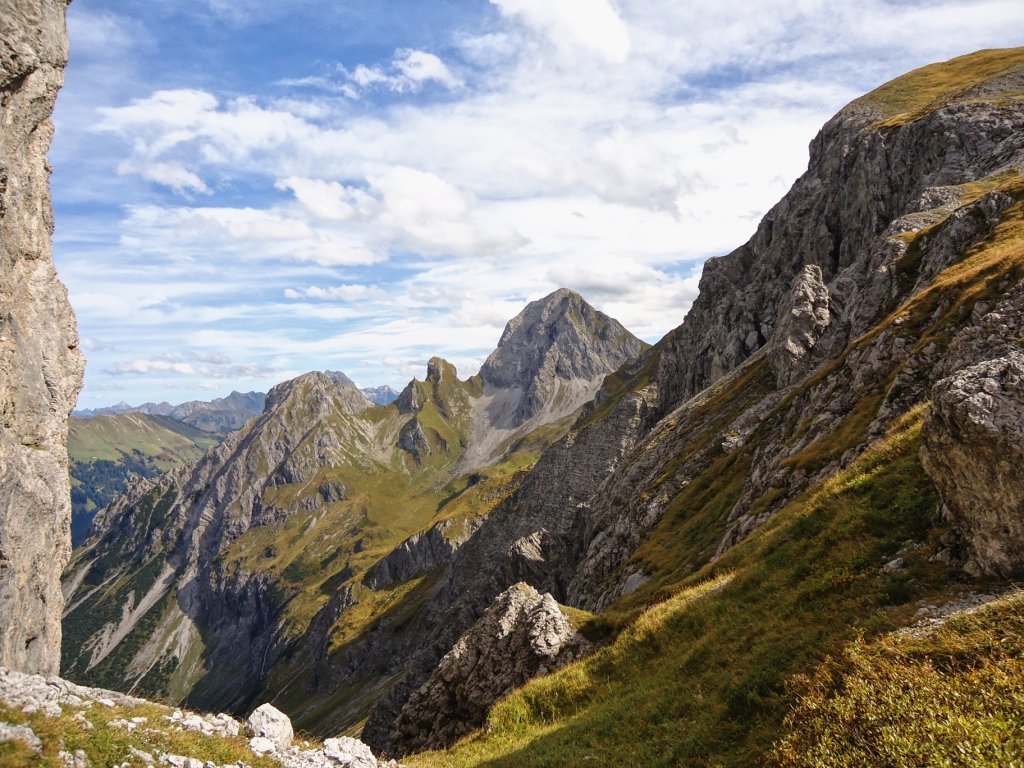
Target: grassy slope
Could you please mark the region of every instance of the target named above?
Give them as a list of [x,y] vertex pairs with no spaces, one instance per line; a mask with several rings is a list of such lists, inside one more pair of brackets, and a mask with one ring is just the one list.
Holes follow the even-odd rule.
[[[1019,48],[986,50],[920,68],[889,82],[859,99],[854,103],[870,106],[883,114],[881,123],[885,125],[897,125],[913,121],[946,103],[965,94],[980,83],[1009,73],[1024,67],[1024,47]],[[1019,99],[1024,97],[1024,88],[1015,92],[1006,92],[1005,98]]]
[[[894,422],[887,437],[842,472],[785,506],[770,522],[715,563],[708,563],[709,545],[717,541],[750,463],[745,454],[757,444],[757,432],[745,449],[723,456],[683,489],[634,558],[652,579],[601,617],[616,639],[592,656],[514,692],[492,711],[487,728],[446,751],[406,758],[412,766],[560,766],[587,759],[586,765],[742,766],[764,764],[795,700],[788,682],[800,675],[811,675],[828,655],[839,654],[858,637],[872,639],[911,620],[916,600],[940,601],[960,588],[951,582],[959,576],[926,559],[941,531],[936,527],[938,497],[918,458],[922,404]],[[900,324],[920,349],[932,343],[943,349],[966,312],[1024,277],[1024,180],[1011,174],[963,189],[965,203],[990,189],[1000,189],[1016,199],[993,234],[850,347],[868,344],[892,324]],[[878,397],[869,397],[833,433],[819,438],[790,462],[813,472],[859,444],[878,407]],[[916,99],[890,92],[892,115],[904,115],[964,89],[959,61],[945,85],[932,68],[924,71],[929,92]],[[1004,734],[1020,726],[1019,688],[1013,688],[988,716],[995,724],[988,730],[959,729],[966,750],[979,749],[990,732]],[[839,757],[831,765],[884,764],[857,759],[824,716],[805,731],[791,753],[830,736]],[[916,698],[916,736],[943,732],[951,704],[929,712]],[[883,575],[878,568],[899,552],[911,562],[906,574]],[[964,642],[965,671],[992,649],[988,645]],[[756,389],[759,369],[753,364],[737,376]],[[1005,72],[1006,66],[983,53],[982,66]],[[846,353],[809,383],[841,369]],[[807,425],[791,424],[785,433],[794,441]],[[926,543],[920,550],[901,551],[901,544],[910,540]],[[727,407],[722,397],[710,396],[706,409]],[[1024,49],[1011,52],[1011,66],[1024,64]],[[898,265],[911,275],[915,250],[913,242],[906,263]],[[891,700],[878,692],[879,706]],[[965,758],[948,764],[972,764]]]
[[788,675],[811,668],[824,654],[838,650],[858,632],[872,634],[894,627],[908,617],[907,601],[939,591],[949,575],[931,563],[914,561],[909,580],[880,578],[877,568],[907,540],[924,538],[937,506],[936,495],[918,460],[920,412],[895,427],[889,437],[830,484],[790,504],[767,525],[726,556],[682,581],[668,598],[651,607],[619,606],[620,631],[614,641],[587,659],[525,686],[496,707],[489,720],[491,733],[468,738],[451,751],[407,759],[413,766],[552,766],[568,764],[590,754],[592,765],[752,765],[761,760],[789,707],[783,687]]
[[961,765],[988,768],[1020,765],[1024,747],[1024,594],[1015,592],[979,610],[954,617],[937,629],[921,633],[887,635],[875,641],[855,640],[841,654],[822,665],[813,678],[805,676],[793,685],[800,699],[784,723],[786,735],[771,753],[771,764],[777,768],[849,768],[866,765]]
[[71,460],[86,462],[98,459],[117,461],[125,454],[137,451],[152,459],[155,466],[163,471],[197,459],[208,449],[219,442],[216,437],[176,420],[137,413],[104,415],[86,419],[71,417],[69,424],[68,450]]
[[72,488],[72,540],[75,547],[82,543],[88,532],[95,514],[125,488],[128,476],[133,473],[148,477],[154,477],[168,470],[197,460],[211,447],[219,442],[218,438],[174,419],[137,413],[104,415],[86,419],[72,417],[69,422],[68,447]]

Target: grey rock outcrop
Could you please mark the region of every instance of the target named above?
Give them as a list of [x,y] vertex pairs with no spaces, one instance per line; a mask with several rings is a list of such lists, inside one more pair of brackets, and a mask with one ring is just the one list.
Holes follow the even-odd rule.
[[444,748],[482,724],[492,705],[517,687],[534,677],[554,670],[582,654],[589,645],[576,631],[550,594],[542,595],[524,582],[512,586],[499,596],[469,631],[462,636],[442,659],[429,679],[410,697],[396,721],[392,744],[401,754],[427,748]]
[[31,672],[56,673],[60,656],[62,598],[58,579],[70,553],[70,503],[66,446],[68,417],[82,383],[83,366],[73,314],[51,259],[52,213],[46,155],[54,131],[50,119],[67,58],[64,0],[6,1],[0,3],[0,283],[0,629],[0,665]]
[[1024,465],[1024,349],[1011,351],[1006,355],[965,367],[938,382],[932,392],[932,404],[923,431],[925,443],[922,455],[925,465],[943,498],[947,520],[957,528],[966,541],[970,557],[965,567],[974,573],[1011,577],[1024,572],[1024,485],[1021,481],[1021,469]]
[[770,345],[769,360],[779,386],[785,386],[798,380],[807,372],[805,362],[818,339],[822,336],[830,321],[829,302],[829,291],[822,281],[821,267],[814,264],[806,264],[794,281],[789,298],[783,305],[776,330]]
[[371,588],[377,590],[387,589],[440,566],[450,563],[459,549],[484,522],[484,518],[476,518],[468,521],[445,520],[408,538],[371,567],[364,578],[364,583]]

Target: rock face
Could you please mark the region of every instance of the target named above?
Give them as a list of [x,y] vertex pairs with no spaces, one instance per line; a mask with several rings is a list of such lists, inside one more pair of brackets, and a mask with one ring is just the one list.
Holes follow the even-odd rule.
[[939,371],[949,373],[935,384],[931,394],[932,405],[923,429],[925,444],[921,454],[926,467],[943,496],[946,517],[966,540],[969,558],[965,567],[973,573],[1012,577],[1024,572],[1024,486],[1019,475],[1024,464],[1024,307],[1024,283],[955,338]]
[[58,668],[63,604],[58,579],[70,553],[70,504],[66,447],[67,420],[82,383],[83,364],[73,315],[51,259],[52,214],[46,156],[53,130],[50,118],[67,58],[64,0],[6,1],[0,4],[0,279],[0,553],[0,665],[31,672],[54,673]]
[[515,584],[499,596],[469,631],[462,636],[442,659],[426,683],[411,695],[396,721],[392,744],[402,754],[423,749],[445,748],[483,723],[486,714],[495,702],[535,676],[554,670],[582,654],[589,644],[577,633],[550,593],[542,595],[524,582]]
[[618,322],[593,308],[578,294],[567,289],[561,289],[545,298],[531,303],[507,324],[497,348],[486,360],[479,373],[485,384],[497,389],[522,391],[523,397],[515,410],[505,415],[510,422],[518,423],[532,417],[542,408],[551,404],[553,392],[559,381],[603,379],[606,374],[639,354],[646,347]]
[[491,463],[511,444],[537,427],[572,416],[582,405],[593,398],[608,373],[633,360],[648,346],[634,336],[617,321],[591,307],[579,294],[566,288],[533,302],[507,324],[497,347],[479,370],[484,392],[473,405],[473,433],[470,447],[459,466],[464,472]]

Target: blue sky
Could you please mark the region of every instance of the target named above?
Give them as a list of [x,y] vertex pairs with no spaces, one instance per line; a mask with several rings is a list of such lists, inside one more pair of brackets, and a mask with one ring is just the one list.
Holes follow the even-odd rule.
[[53,195],[57,218],[54,257],[70,293],[88,362],[80,407],[151,400],[182,401],[268,387],[310,369],[343,370],[363,387],[385,383],[400,388],[437,353],[471,376],[496,343],[504,324],[528,301],[568,285],[651,343],[680,323],[695,294],[702,261],[740,245],[806,166],[807,146],[822,123],[851,99],[906,70],[981,48],[1020,45],[1024,6],[1017,0],[899,1],[751,0],[486,0],[339,2],[76,0],[68,11],[71,59],[55,116]]

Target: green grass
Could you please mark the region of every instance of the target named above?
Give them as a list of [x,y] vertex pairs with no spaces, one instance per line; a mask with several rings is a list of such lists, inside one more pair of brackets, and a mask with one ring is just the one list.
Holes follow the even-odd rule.
[[448,752],[406,758],[411,766],[552,766],[569,764],[589,755],[588,765],[743,766],[761,763],[789,708],[784,684],[792,675],[809,671],[827,654],[839,650],[859,633],[871,637],[906,620],[915,598],[942,590],[949,574],[921,556],[913,560],[906,584],[895,605],[892,588],[877,570],[906,540],[926,538],[938,505],[936,494],[918,459],[921,410],[896,424],[887,438],[827,484],[786,506],[772,521],[718,561],[697,571],[673,590],[638,597],[642,588],[608,612],[607,619],[620,624],[617,638],[594,655],[521,688],[495,707],[488,721],[489,733],[472,735]]
[[[245,738],[208,737],[194,732],[177,732],[162,718],[172,711],[159,705],[105,707],[94,704],[84,709],[65,707],[60,717],[48,717],[40,712],[30,715],[0,705],[0,721],[31,727],[42,743],[42,752],[36,753],[17,742],[0,742],[0,764],[6,768],[64,768],[64,762],[57,754],[62,751],[73,753],[82,750],[92,766],[112,766],[126,763],[133,766],[146,765],[130,753],[129,748],[133,747],[156,757],[161,753],[181,755],[221,765],[243,762],[253,768],[273,768],[280,764],[270,758],[257,756],[249,749]],[[111,724],[116,720],[126,720],[135,717],[146,717],[148,722],[133,731]],[[73,711],[82,712],[91,727],[75,719]]]
[[792,686],[800,698],[784,722],[784,736],[771,752],[771,764],[777,768],[848,768],[871,765],[931,765],[1000,768],[1024,763],[1024,594],[1016,592],[979,611],[954,617],[937,629],[919,636],[887,635],[873,642],[857,639],[811,674],[796,681]]
[[188,425],[171,419],[138,413],[127,413],[116,415],[102,415],[87,419],[72,417],[69,421],[68,448],[71,459],[79,461],[89,461],[99,459],[118,461],[125,454],[137,450],[153,460],[160,469],[167,470],[198,459],[205,451],[220,442],[218,438]]
[[[893,80],[859,99],[856,103],[869,105],[882,113],[881,125],[893,126],[911,122],[949,102],[956,100],[980,84],[1024,67],[1024,48],[985,50],[927,66],[913,71]],[[1021,98],[1024,94],[1019,91],[1009,91],[1004,98]]]

